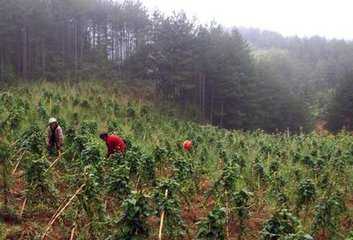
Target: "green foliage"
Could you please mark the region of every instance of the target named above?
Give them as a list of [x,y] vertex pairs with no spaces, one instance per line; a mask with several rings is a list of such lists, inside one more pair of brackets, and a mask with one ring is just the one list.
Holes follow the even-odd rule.
[[49,167],[49,162],[44,158],[42,158],[38,155],[31,155],[27,160],[28,164],[25,169],[25,177],[27,184],[27,189],[26,194],[29,199],[34,203],[38,203],[43,202],[49,204],[55,203],[55,196],[57,192],[54,185],[52,180],[52,176],[50,171],[48,171]]
[[118,229],[117,233],[110,239],[129,240],[134,240],[132,239],[141,240],[146,239],[149,235],[149,227],[146,220],[148,216],[150,216],[152,212],[148,202],[149,198],[141,193],[136,192],[132,192],[130,196],[126,199],[124,201],[122,205],[122,215],[115,223]]
[[[337,86],[339,86],[347,71],[351,71],[350,67],[346,68],[343,66],[350,66],[352,61],[353,51],[352,44],[348,41],[333,41],[320,37],[314,37],[301,39],[296,37],[285,37],[275,32],[265,31],[254,29],[239,28],[240,33],[253,47],[255,58],[262,63],[256,69],[260,68],[270,73],[269,77],[283,86],[293,95],[300,98],[308,107],[311,119],[321,119],[327,117],[327,110],[332,113],[337,111],[329,106]],[[338,124],[331,122],[338,127],[343,125],[338,118]],[[278,96],[282,93],[274,93]]]
[[5,240],[6,238],[6,234],[7,236],[6,231],[6,226],[4,224],[0,223],[0,240]]
[[241,191],[234,193],[232,197],[233,197],[233,199],[235,207],[235,212],[238,218],[240,223],[239,224],[240,229],[239,230],[239,239],[242,239],[242,237],[245,232],[245,227],[246,229],[245,222],[249,217],[249,202],[252,195],[253,194],[245,190],[241,190]]
[[300,230],[300,224],[299,220],[286,209],[282,209],[274,214],[271,219],[264,223],[263,228],[261,232],[261,239],[264,240],[289,239],[313,239],[308,235],[303,235],[297,230]]
[[186,227],[184,222],[181,216],[181,205],[179,197],[180,191],[180,185],[175,180],[169,179],[161,179],[157,184],[154,191],[153,197],[156,204],[159,217],[163,211],[166,217],[165,222],[165,226],[167,234],[170,238],[175,239],[183,239],[186,233]]
[[225,239],[225,235],[226,213],[226,209],[224,208],[215,207],[208,215],[207,218],[197,223],[198,225],[198,231],[196,239],[201,240],[212,240],[216,239],[223,240]]
[[93,142],[89,142],[84,145],[84,148],[81,153],[81,158],[82,164],[83,166],[91,164],[97,165],[101,160],[103,158],[101,157],[99,147]]
[[344,202],[341,196],[337,195],[334,195],[326,199],[323,199],[315,208],[314,219],[312,228],[315,233],[321,229],[323,229],[328,232],[331,237],[337,236],[337,233],[339,233],[340,225],[340,221],[342,214],[346,211],[346,207]]
[[223,170],[222,174],[215,184],[215,189],[223,189],[219,191],[221,192],[231,192],[235,190],[235,185],[236,183],[239,179],[240,174],[239,173],[239,166],[236,164],[229,164],[228,166],[227,164]]
[[178,182],[182,182],[187,180],[192,179],[192,175],[194,171],[191,163],[190,160],[182,159],[178,159],[173,162],[174,177]]
[[348,237],[344,239],[346,240],[352,240],[353,238],[353,232],[350,232],[348,236],[346,236]]
[[40,119],[45,121],[45,120],[49,119],[49,115],[47,111],[47,110],[41,100],[38,105],[38,106],[37,110],[40,117]]
[[[103,185],[103,178],[101,169],[93,165],[89,165],[84,168],[85,186],[81,195],[79,198],[82,207],[85,211],[88,217],[91,221],[95,223],[97,222],[101,222],[105,220],[105,215],[101,201],[101,196],[104,192],[102,187]],[[98,235],[98,231],[95,225],[91,227],[91,234]]]
[[[335,90],[351,66],[353,49],[349,41],[328,40],[320,37],[306,38],[286,38],[276,33],[251,29],[229,29],[215,23],[208,25],[199,23],[182,12],[165,16],[157,11],[150,15],[146,7],[139,2],[131,1],[89,0],[71,1],[50,1],[49,5],[42,4],[42,0],[13,0],[0,8],[0,45],[3,46],[0,56],[0,82],[12,82],[17,78],[59,80],[71,78],[75,80],[100,79],[115,80],[122,76],[130,86],[134,85],[134,94],[140,101],[146,96],[158,97],[162,107],[171,112],[170,102],[177,104],[190,118],[222,127],[249,130],[262,129],[273,132],[289,130],[296,132],[309,128],[317,117],[325,116],[328,104]],[[104,103],[100,98],[86,95],[97,93],[90,89],[86,92],[79,89],[71,99],[70,107],[80,108],[84,114],[88,115],[99,107],[113,117],[124,115],[131,119],[139,117],[149,119],[149,105],[135,106],[129,98],[129,104],[126,108],[120,108],[118,103],[114,103],[114,98]],[[47,90],[41,94],[38,106],[38,114],[43,121],[50,114],[63,114],[68,99]],[[352,121],[349,96],[342,100],[334,100],[334,106],[329,108],[331,128],[338,129]],[[19,126],[22,114],[28,111],[29,102],[24,102],[19,109],[14,109],[0,125],[6,125],[11,128]],[[351,93],[351,88],[346,88],[346,93],[335,96],[342,99]],[[141,89],[147,89],[146,94],[142,93]],[[86,31],[72,31],[73,28]],[[107,84],[106,89],[112,86]]]
[[328,117],[328,127],[334,131],[338,131],[344,128],[347,130],[353,130],[353,77],[353,73],[348,73],[344,78],[342,82],[336,91],[336,93],[332,102],[330,105]]
[[163,148],[162,148],[159,146],[157,146],[154,150],[153,154],[154,156],[155,161],[156,163],[160,163],[167,157],[168,153],[167,149]]
[[[345,223],[351,216],[351,209],[345,207],[353,190],[351,182],[353,165],[353,137],[345,132],[335,135],[302,134],[292,135],[279,133],[270,135],[261,130],[252,132],[231,131],[207,125],[200,125],[167,116],[150,108],[147,115],[142,116],[141,104],[120,95],[119,84],[110,82],[108,89],[104,84],[88,81],[84,83],[61,84],[44,82],[28,84],[28,91],[15,86],[8,89],[8,93],[0,93],[0,116],[4,121],[15,106],[26,112],[17,129],[10,129],[8,122],[0,135],[0,159],[6,161],[8,181],[8,207],[18,210],[26,197],[28,201],[22,218],[31,220],[10,227],[15,236],[20,236],[22,230],[26,230],[24,238],[41,235],[43,230],[41,218],[44,214],[49,217],[73,195],[79,187],[84,186],[52,226],[60,238],[66,238],[75,223],[77,239],[153,239],[157,237],[161,216],[164,211],[163,239],[225,239],[228,232],[230,238],[245,239],[249,238],[260,239],[260,232],[256,232],[252,226],[259,221],[265,222],[262,233],[263,239],[309,240],[313,238],[305,233],[308,229],[316,236],[323,234],[330,238],[343,239],[349,235]],[[64,131],[65,139],[62,158],[49,169],[55,159],[47,158],[44,144],[47,124],[47,120],[41,117],[36,104],[25,104],[38,102],[39,95],[42,106],[48,111],[59,101],[66,102],[65,107],[61,107],[59,119]],[[107,131],[107,128],[124,138],[128,146],[126,154],[116,154],[104,159],[106,147],[97,135],[97,131]],[[197,145],[191,153],[185,153],[181,148],[181,143],[187,139],[192,139]],[[125,114],[129,103],[137,115],[130,117]],[[85,98],[89,101],[89,108],[80,104]],[[119,115],[113,115],[115,105],[119,105]],[[11,170],[16,169],[15,173],[11,177]],[[273,217],[267,218],[273,212]]]
[[136,114],[134,109],[129,103],[127,110],[127,117],[131,118],[135,117]]
[[98,127],[97,122],[96,122],[92,120],[88,121],[83,121],[81,124],[80,130],[80,134],[85,135],[90,134],[94,134],[92,135],[96,134]]
[[140,178],[148,183],[153,183],[155,180],[155,162],[154,158],[150,155],[143,153],[141,149],[135,145],[130,145],[132,146],[129,146],[126,152],[124,157],[124,161],[126,161],[130,168],[130,172],[131,176],[135,176],[140,177]]
[[[108,188],[108,192],[112,194],[118,198],[118,199],[123,200],[131,191],[130,181],[129,177],[130,173],[130,168],[127,164],[124,164],[113,167],[112,171],[106,178],[106,180]],[[114,157],[112,160],[115,161]]]
[[5,210],[9,209],[8,208],[9,194],[10,185],[9,187],[10,175],[10,160],[9,162],[10,153],[9,144],[6,142],[0,142],[0,158],[1,176],[2,190],[3,194],[2,196],[3,198]]
[[267,180],[267,176],[265,170],[265,169],[262,163],[258,161],[257,161],[253,164],[253,168],[256,176],[263,182]]
[[311,235],[303,233],[304,232],[300,232],[295,234],[290,234],[287,236],[282,239],[284,240],[314,240],[314,239]]
[[20,138],[20,140],[18,143],[19,147],[32,153],[33,154],[41,154],[43,150],[45,141],[44,138],[43,134],[43,130],[40,129],[38,125],[34,124],[33,124],[24,132]]
[[123,132],[121,128],[121,123],[120,123],[117,121],[109,120],[108,125],[108,131],[109,133],[120,134]]
[[315,186],[310,179],[303,179],[299,184],[297,192],[298,197],[297,202],[297,206],[300,207],[303,205],[307,205],[314,201],[315,200],[316,192]]
[[0,144],[0,164],[4,164],[8,159],[10,157],[10,153],[9,144],[5,142],[1,141]]

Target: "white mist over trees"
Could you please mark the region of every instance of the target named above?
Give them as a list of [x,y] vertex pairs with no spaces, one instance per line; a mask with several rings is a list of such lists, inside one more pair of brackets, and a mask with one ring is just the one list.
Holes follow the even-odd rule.
[[153,86],[160,102],[170,102],[180,105],[185,112],[194,110],[201,122],[209,123],[223,127],[250,130],[260,128],[268,131],[285,130],[299,131],[303,127],[308,129],[314,117],[325,116],[327,103],[320,101],[330,95],[352,67],[353,47],[351,43],[342,41],[330,41],[320,38],[303,39],[295,38],[284,38],[277,34],[241,29],[240,34],[237,29],[229,30],[217,24],[201,25],[190,19],[182,12],[167,17],[157,11],[151,15],[141,3],[130,1],[121,2],[104,0],[0,0],[0,81],[12,81],[19,77],[26,80],[35,79],[61,80],[68,79],[83,80],[89,78],[119,80],[124,79],[128,84],[135,80],[147,88]]

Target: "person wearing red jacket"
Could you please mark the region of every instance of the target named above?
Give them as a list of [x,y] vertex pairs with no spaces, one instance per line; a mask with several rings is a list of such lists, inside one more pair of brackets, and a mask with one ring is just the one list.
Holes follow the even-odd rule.
[[108,157],[113,154],[116,153],[124,154],[126,149],[126,145],[123,139],[120,137],[114,134],[110,135],[107,133],[103,133],[99,135],[101,139],[106,142],[107,148],[107,157]]

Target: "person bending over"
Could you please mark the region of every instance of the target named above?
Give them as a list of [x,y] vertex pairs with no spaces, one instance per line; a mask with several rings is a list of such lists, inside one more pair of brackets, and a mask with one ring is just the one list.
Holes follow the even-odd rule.
[[119,153],[123,155],[124,154],[126,149],[126,145],[123,139],[119,136],[113,134],[109,135],[108,133],[102,133],[101,132],[100,137],[106,144],[107,148],[107,158],[111,157],[109,156],[115,153]]

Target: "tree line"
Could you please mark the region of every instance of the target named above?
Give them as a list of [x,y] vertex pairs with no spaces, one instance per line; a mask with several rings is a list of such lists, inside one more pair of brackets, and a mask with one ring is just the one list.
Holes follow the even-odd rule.
[[[107,79],[123,79],[128,83],[136,79],[142,86],[153,87],[157,99],[162,103],[171,103],[179,105],[184,112],[194,112],[200,122],[213,124],[222,127],[249,130],[260,128],[270,132],[287,130],[296,131],[310,128],[313,110],[320,100],[305,73],[293,69],[308,67],[305,62],[295,65],[288,61],[292,59],[287,50],[281,46],[274,51],[255,51],[243,37],[237,28],[227,29],[215,23],[207,25],[198,24],[181,12],[166,16],[157,11],[151,14],[140,2],[132,1],[88,0],[0,0],[0,81],[11,81],[18,78],[58,80],[67,79],[84,80],[88,78]],[[337,56],[345,57],[336,51]]]
[[352,104],[353,98],[352,83],[353,61],[353,41],[348,41],[336,39],[329,40],[322,37],[316,36],[308,38],[290,37],[286,37],[274,32],[248,28],[239,28],[240,34],[248,41],[253,54],[258,61],[265,65],[268,71],[271,72],[272,78],[278,81],[292,92],[304,100],[309,109],[309,112],[314,119],[319,118],[328,121],[328,125],[329,129],[336,131],[344,127],[349,130],[353,130],[353,111]]

